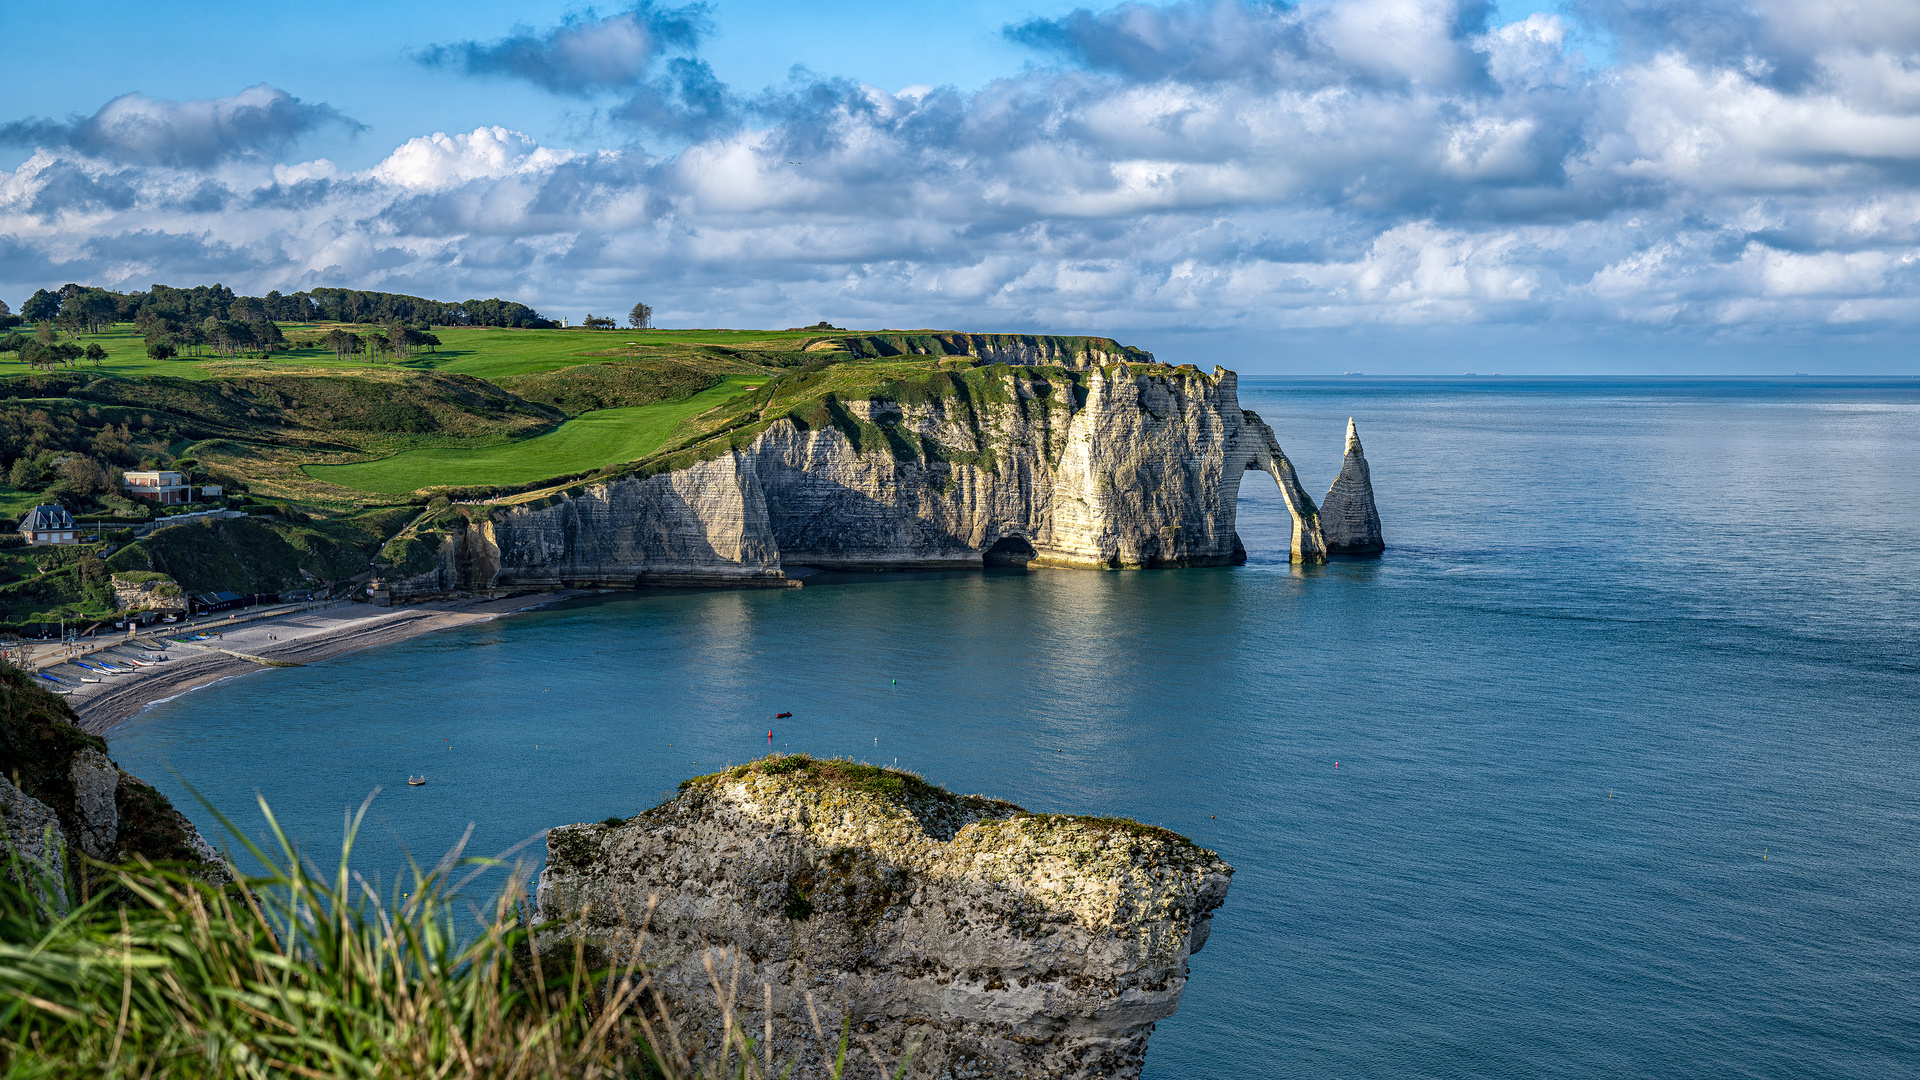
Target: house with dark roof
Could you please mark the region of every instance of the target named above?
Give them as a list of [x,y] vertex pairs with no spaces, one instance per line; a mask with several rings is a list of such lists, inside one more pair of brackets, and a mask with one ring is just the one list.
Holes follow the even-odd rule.
[[28,544],[36,546],[72,544],[77,542],[77,525],[68,511],[58,504],[47,504],[34,507],[19,524],[18,531],[26,537]]

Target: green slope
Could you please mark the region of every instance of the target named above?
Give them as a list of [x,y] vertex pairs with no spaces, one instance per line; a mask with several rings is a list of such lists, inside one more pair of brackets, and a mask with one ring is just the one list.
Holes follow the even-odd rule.
[[762,379],[733,375],[717,386],[680,401],[588,412],[541,436],[501,446],[474,450],[428,449],[409,451],[372,461],[340,465],[307,465],[306,474],[328,483],[380,494],[402,494],[426,487],[512,485],[588,471],[606,465],[636,460],[655,451],[679,423],[721,404]]
[[[755,350],[795,350],[821,335],[813,332],[732,330],[646,330],[590,331],[582,329],[524,330],[487,327],[437,327],[432,330],[444,343],[435,352],[419,354],[403,363],[372,364],[362,356],[341,360],[326,348],[304,348],[275,353],[271,361],[243,358],[229,359],[211,355],[155,361],[144,355],[144,340],[137,328],[125,322],[100,335],[61,336],[79,345],[98,344],[109,354],[100,364],[79,360],[77,369],[84,374],[120,376],[163,375],[193,379],[226,378],[292,368],[347,371],[372,368],[430,370],[473,375],[490,380],[515,375],[535,374],[613,359],[642,359],[660,355],[698,354],[702,347]],[[291,342],[313,340],[335,325],[281,323],[282,331]],[[16,354],[0,354],[0,374],[26,373]],[[364,337],[380,330],[375,326],[357,325],[343,327]]]

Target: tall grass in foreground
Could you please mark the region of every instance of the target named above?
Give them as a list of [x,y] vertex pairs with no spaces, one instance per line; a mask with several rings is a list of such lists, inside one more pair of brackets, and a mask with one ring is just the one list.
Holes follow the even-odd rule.
[[[367,806],[349,820],[338,866],[328,873],[302,859],[262,801],[277,852],[273,856],[242,839],[267,872],[221,884],[152,864],[93,868],[90,895],[75,897],[57,866],[38,865],[11,852],[0,886],[0,1054],[6,1079],[67,1077],[658,1078],[665,1080],[754,1080],[778,1075],[768,1047],[732,1023],[720,1059],[693,1064],[678,1052],[679,1040],[643,970],[590,970],[583,945],[543,955],[527,922],[524,866],[512,867],[508,883],[485,909],[458,902],[458,888],[500,861],[463,857],[458,849],[385,900],[348,869],[353,841]],[[846,1063],[848,1031],[841,1030],[834,1079]]]

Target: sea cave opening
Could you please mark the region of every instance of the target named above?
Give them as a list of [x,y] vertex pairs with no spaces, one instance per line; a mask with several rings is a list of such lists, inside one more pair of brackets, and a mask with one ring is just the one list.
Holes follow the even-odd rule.
[[1034,559],[1037,553],[1031,544],[1025,538],[1017,536],[1009,536],[1001,539],[988,548],[983,555],[983,564],[989,566],[1014,566],[1025,567]]

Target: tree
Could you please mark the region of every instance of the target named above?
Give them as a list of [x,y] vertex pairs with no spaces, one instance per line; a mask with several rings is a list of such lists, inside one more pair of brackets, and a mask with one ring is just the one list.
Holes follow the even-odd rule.
[[98,366],[102,363],[107,356],[107,352],[97,343],[89,343],[84,352],[85,358]]
[[49,321],[58,314],[61,303],[61,297],[42,288],[37,291],[24,303],[20,313],[23,320],[29,323],[37,323]]
[[53,455],[44,451],[37,454],[24,454],[15,460],[8,474],[8,484],[18,490],[27,491],[34,491],[42,489],[48,481],[48,475]]
[[111,493],[119,487],[120,479],[115,470],[87,456],[75,455],[66,458],[56,467],[57,479],[48,491],[56,495],[71,495],[81,502],[91,501],[101,495]]
[[251,347],[259,345],[252,325],[236,320],[222,320],[210,316],[202,323],[202,330],[208,343],[218,352],[224,355],[233,356]]
[[653,309],[643,301],[635,304],[629,314],[628,319],[629,326],[636,329],[646,329],[652,327]]
[[57,339],[57,334],[51,321],[43,319],[39,321],[36,331],[36,341],[43,346],[51,346]]
[[148,340],[145,349],[146,355],[153,360],[167,360],[178,356],[178,350],[170,338],[163,337],[161,338]]
[[277,324],[264,316],[246,323],[252,341],[263,354],[273,351],[287,348],[286,337]]
[[80,347],[69,342],[50,344],[35,341],[26,343],[19,351],[21,360],[36,370],[55,368],[64,363],[69,364],[83,355],[83,351]]
[[105,290],[97,288],[77,288],[66,294],[59,311],[63,323],[77,329],[83,328],[92,334],[98,334],[110,326],[118,314],[120,305],[115,296]]
[[395,320],[385,328],[383,339],[387,348],[391,350],[397,360],[404,361],[410,357],[418,332]]
[[359,335],[335,328],[322,339],[325,345],[333,350],[337,359],[343,361],[350,355],[357,354],[363,345]]
[[610,330],[615,328],[617,324],[612,318],[595,316],[589,313],[583,323],[586,328],[592,330]]

